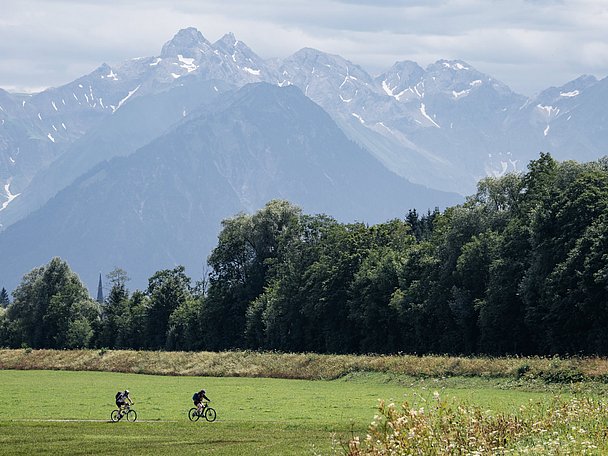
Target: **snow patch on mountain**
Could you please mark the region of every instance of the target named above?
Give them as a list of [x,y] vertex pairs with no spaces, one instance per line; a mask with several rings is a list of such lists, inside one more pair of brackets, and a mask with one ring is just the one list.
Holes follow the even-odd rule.
[[382,85],[383,89],[389,96],[394,97],[393,90],[393,89],[388,86],[386,79],[382,81]]
[[113,106],[112,108],[113,112],[114,112],[120,108],[126,101],[138,91],[141,85],[138,85],[136,88],[131,91],[128,92],[127,96],[120,100],[118,104],[115,108]]
[[253,75],[259,76],[260,74],[260,70],[258,69],[254,69],[247,67],[243,67],[242,69],[247,72]]
[[459,62],[452,63],[450,62],[442,62],[443,66],[450,69],[457,70],[469,70],[470,68],[463,65]]
[[540,111],[544,113],[547,117],[556,116],[560,113],[560,109],[552,106],[548,106],[540,104],[538,104],[537,107]]
[[388,127],[383,123],[385,122],[377,122],[376,125],[378,125],[382,127],[389,132],[389,133],[394,134],[393,130]]
[[[401,99],[405,93],[409,91],[413,93],[413,91],[411,87],[409,87],[403,90],[396,94],[394,93],[394,89],[390,88],[387,83],[386,79],[382,81],[382,87],[386,94],[392,97],[398,101],[401,101]],[[400,80],[400,77],[398,73],[397,76]]]
[[560,92],[560,96],[563,97],[575,97],[579,95],[580,94],[579,90],[573,90],[575,91],[565,92]]
[[438,124],[427,114],[425,104],[423,103],[421,103],[420,107],[420,111],[423,116],[429,120],[432,124],[438,128],[441,128],[439,124]]
[[360,123],[365,124],[365,121],[359,114],[355,113],[351,113],[353,117],[357,118],[360,122]]
[[180,54],[178,54],[178,60],[183,64],[179,67],[186,69],[188,73],[189,73],[196,70],[199,66],[193,63],[196,60],[193,58],[188,58],[184,57]]
[[470,89],[466,89],[458,92],[454,91],[452,91],[453,98],[456,99],[461,98],[468,95],[470,93]]
[[7,199],[2,205],[0,208],[0,211],[4,210],[14,199],[20,195],[20,193],[16,194],[12,194],[10,188],[11,183],[11,179],[9,179],[9,180],[4,186],[4,193]]

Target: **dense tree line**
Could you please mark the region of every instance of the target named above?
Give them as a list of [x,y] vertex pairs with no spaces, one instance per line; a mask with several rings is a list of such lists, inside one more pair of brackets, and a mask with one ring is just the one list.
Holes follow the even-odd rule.
[[15,347],[92,347],[187,350],[253,349],[341,353],[558,354],[608,354],[608,159],[588,163],[558,162],[546,153],[528,165],[528,172],[481,180],[477,192],[462,205],[421,215],[411,210],[405,218],[371,226],[361,223],[342,224],[327,215],[308,215],[286,201],[272,201],[254,215],[240,214],[223,222],[217,245],[208,259],[210,273],[194,285],[181,266],[153,274],[145,291],[129,292],[127,272],[117,269],[107,276],[111,289],[103,305],[93,302],[77,277],[60,258],[28,273],[13,294],[12,303],[3,294],[0,309],[0,344]]

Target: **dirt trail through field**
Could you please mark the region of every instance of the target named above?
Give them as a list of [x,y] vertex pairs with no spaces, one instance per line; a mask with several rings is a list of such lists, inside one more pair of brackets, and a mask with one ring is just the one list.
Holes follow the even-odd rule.
[[[97,422],[101,422],[114,423],[109,420],[99,419],[12,419],[7,421],[16,422]],[[178,422],[178,420],[138,420],[133,423],[171,423]]]

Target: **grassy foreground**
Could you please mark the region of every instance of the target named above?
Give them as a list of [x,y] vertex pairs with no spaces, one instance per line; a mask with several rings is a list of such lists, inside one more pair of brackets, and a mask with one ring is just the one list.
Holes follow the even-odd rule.
[[[331,381],[318,381],[233,377],[174,377],[101,372],[25,371],[1,370],[0,378],[0,454],[107,454],[121,452],[133,454],[165,454],[280,455],[343,454],[343,447],[353,436],[366,434],[369,424],[377,413],[378,399],[394,402],[407,400],[420,406],[433,401],[433,393],[438,390],[443,396],[474,403],[484,408],[513,413],[526,404],[549,401],[553,393],[516,391],[499,389],[490,381],[470,379],[420,380],[404,377],[395,378],[381,374],[358,374]],[[192,393],[202,387],[206,389],[219,416],[215,423],[189,422],[186,415]],[[109,414],[114,407],[113,398],[116,390],[130,388],[139,417],[136,423],[108,423]]]
[[[137,454],[305,455],[320,454],[380,455],[391,454],[484,454],[608,454],[608,404],[600,398],[608,392],[608,362],[602,358],[460,358],[436,356],[348,356],[246,352],[202,353],[89,350],[63,351],[22,349],[0,351],[0,454],[106,454],[122,452]],[[218,421],[191,423],[186,416],[193,391],[205,387],[218,413]],[[131,389],[139,416],[137,423],[108,423],[116,390]]]

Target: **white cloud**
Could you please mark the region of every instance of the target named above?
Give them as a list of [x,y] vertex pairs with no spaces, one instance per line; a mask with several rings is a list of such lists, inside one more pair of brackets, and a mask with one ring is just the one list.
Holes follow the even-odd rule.
[[285,57],[303,47],[312,47],[343,56],[375,73],[387,68],[396,60],[415,60],[424,66],[440,58],[462,59],[519,91],[530,93],[551,85],[560,85],[583,73],[592,73],[603,78],[608,72],[608,3],[603,0],[415,0],[292,0],[288,2],[273,0],[200,1],[134,0],[109,4],[101,0],[22,0],[4,4],[0,25],[0,87],[30,87],[51,86],[66,83],[106,62],[113,63],[133,57],[157,55],[163,44],[182,28],[194,25],[212,42],[231,30],[263,58]]

